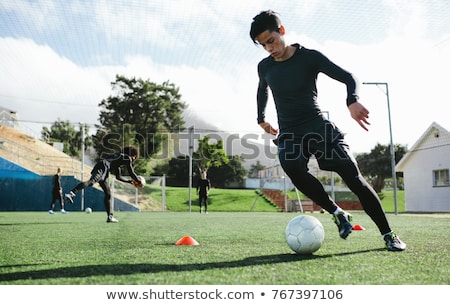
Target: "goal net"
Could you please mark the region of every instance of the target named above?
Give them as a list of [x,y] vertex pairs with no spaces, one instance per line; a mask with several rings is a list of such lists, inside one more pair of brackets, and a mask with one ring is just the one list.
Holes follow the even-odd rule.
[[130,184],[117,181],[115,178],[111,180],[112,203],[114,211],[134,210],[145,211],[166,211],[166,199],[165,176],[144,176],[147,184],[142,188],[137,188]]

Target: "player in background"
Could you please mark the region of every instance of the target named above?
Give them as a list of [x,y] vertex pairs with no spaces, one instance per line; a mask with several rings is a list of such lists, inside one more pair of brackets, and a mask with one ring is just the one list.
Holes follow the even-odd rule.
[[[111,191],[108,180],[110,172],[115,175],[116,179],[122,182],[140,185],[139,184],[141,183],[137,175],[135,174],[133,165],[139,156],[139,152],[137,148],[132,146],[123,147],[123,152],[113,154],[97,162],[92,171],[91,172],[91,176],[89,180],[81,182],[72,189],[69,193],[65,194],[65,198],[69,203],[73,204],[73,200],[77,193],[84,188],[93,186],[97,181],[104,192],[104,203],[107,216],[107,222],[118,222],[118,220],[114,217],[111,202]],[[121,175],[121,169],[123,166],[131,177],[131,181],[125,178]]]
[[199,196],[199,201],[200,213],[202,213],[202,203],[204,203],[205,210],[204,208],[205,215],[209,213],[207,211],[208,207],[208,193],[211,187],[210,181],[207,177],[207,175],[205,171],[204,170],[201,174],[201,178],[198,180],[196,189],[197,193]]
[[64,202],[62,193],[61,178],[62,170],[58,166],[56,174],[53,176],[52,181],[52,198],[49,211],[47,212],[50,214],[54,214],[54,209],[56,201],[59,200],[60,205],[61,209],[60,211],[63,215],[67,213],[64,208]]
[[[362,176],[357,164],[344,139],[344,134],[331,122],[324,117],[317,102],[317,88],[316,83],[318,74],[322,73],[344,84],[347,90],[346,103],[351,116],[363,129],[367,130],[369,112],[358,100],[358,83],[353,75],[332,62],[320,52],[306,48],[298,44],[287,45],[284,37],[286,30],[275,11],[263,11],[252,19],[250,34],[253,43],[261,45],[270,55],[259,62],[257,71],[259,79],[257,91],[257,122],[264,131],[277,137],[278,153],[281,166],[294,184],[299,190],[331,214],[338,228],[340,237],[346,239],[352,231],[351,215],[340,208],[327,194],[319,180],[309,173],[307,165],[310,157],[314,154],[321,169],[338,173],[347,185],[358,197],[365,211],[376,224],[389,251],[402,251],[407,247],[391,229],[377,194]],[[271,89],[277,112],[279,130],[273,127],[270,123],[265,121],[265,110],[268,100],[268,88]]]

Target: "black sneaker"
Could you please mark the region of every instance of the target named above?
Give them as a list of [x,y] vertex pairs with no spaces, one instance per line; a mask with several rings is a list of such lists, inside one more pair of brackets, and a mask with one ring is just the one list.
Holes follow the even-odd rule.
[[75,197],[75,194],[71,191],[70,193],[66,194],[65,195],[65,199],[71,204],[75,203],[73,201],[73,197]]
[[383,236],[386,245],[386,249],[389,251],[402,251],[406,249],[406,244],[402,242],[399,238],[394,232],[390,232],[390,233],[384,235],[384,238]]
[[332,218],[338,227],[339,231],[339,234],[342,239],[346,239],[348,236],[352,231],[353,227],[350,222],[351,220],[352,222],[352,215],[346,212],[339,212],[338,214],[334,214]]

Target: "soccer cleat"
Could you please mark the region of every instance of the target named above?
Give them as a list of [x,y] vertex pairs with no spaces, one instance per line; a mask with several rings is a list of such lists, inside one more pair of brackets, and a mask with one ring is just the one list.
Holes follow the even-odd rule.
[[60,213],[63,214],[67,214],[68,212],[63,209],[61,209]]
[[53,210],[49,210],[48,213],[52,215],[55,214]]
[[406,244],[402,242],[399,238],[394,232],[390,232],[390,233],[385,234],[383,238],[385,242],[386,246],[386,249],[389,251],[402,251],[406,249]]
[[112,216],[114,215],[109,215],[106,222],[111,223],[117,223],[118,221],[117,219]]
[[70,193],[66,194],[65,195],[65,199],[71,204],[75,203],[73,201],[73,197],[75,197],[75,194],[71,191]]
[[333,215],[333,218],[332,218],[338,227],[340,237],[345,240],[352,231],[353,227],[350,222],[351,220],[352,222],[352,215],[346,212],[340,212],[338,213]]

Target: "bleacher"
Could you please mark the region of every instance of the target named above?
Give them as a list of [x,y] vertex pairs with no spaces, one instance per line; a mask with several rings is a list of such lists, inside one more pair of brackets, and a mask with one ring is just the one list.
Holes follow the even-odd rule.
[[[83,180],[88,180],[92,168],[56,149],[47,143],[26,134],[12,127],[0,126],[0,211],[43,211],[48,210],[51,199],[52,178],[58,167],[62,169],[61,181],[64,193]],[[85,207],[89,206],[96,211],[104,210],[104,192],[95,184],[94,187],[86,188],[83,203]],[[119,210],[140,210],[116,197],[114,203]],[[77,196],[73,205],[66,206],[66,210],[82,210],[81,196]]]
[[262,191],[264,195],[271,199],[277,207],[279,207],[284,213],[287,209],[288,212],[312,212],[316,210],[320,210],[320,207],[315,204],[310,200],[303,200],[302,199],[300,203],[297,199],[292,199],[287,196],[285,205],[285,196],[282,191],[278,190],[263,189]]

